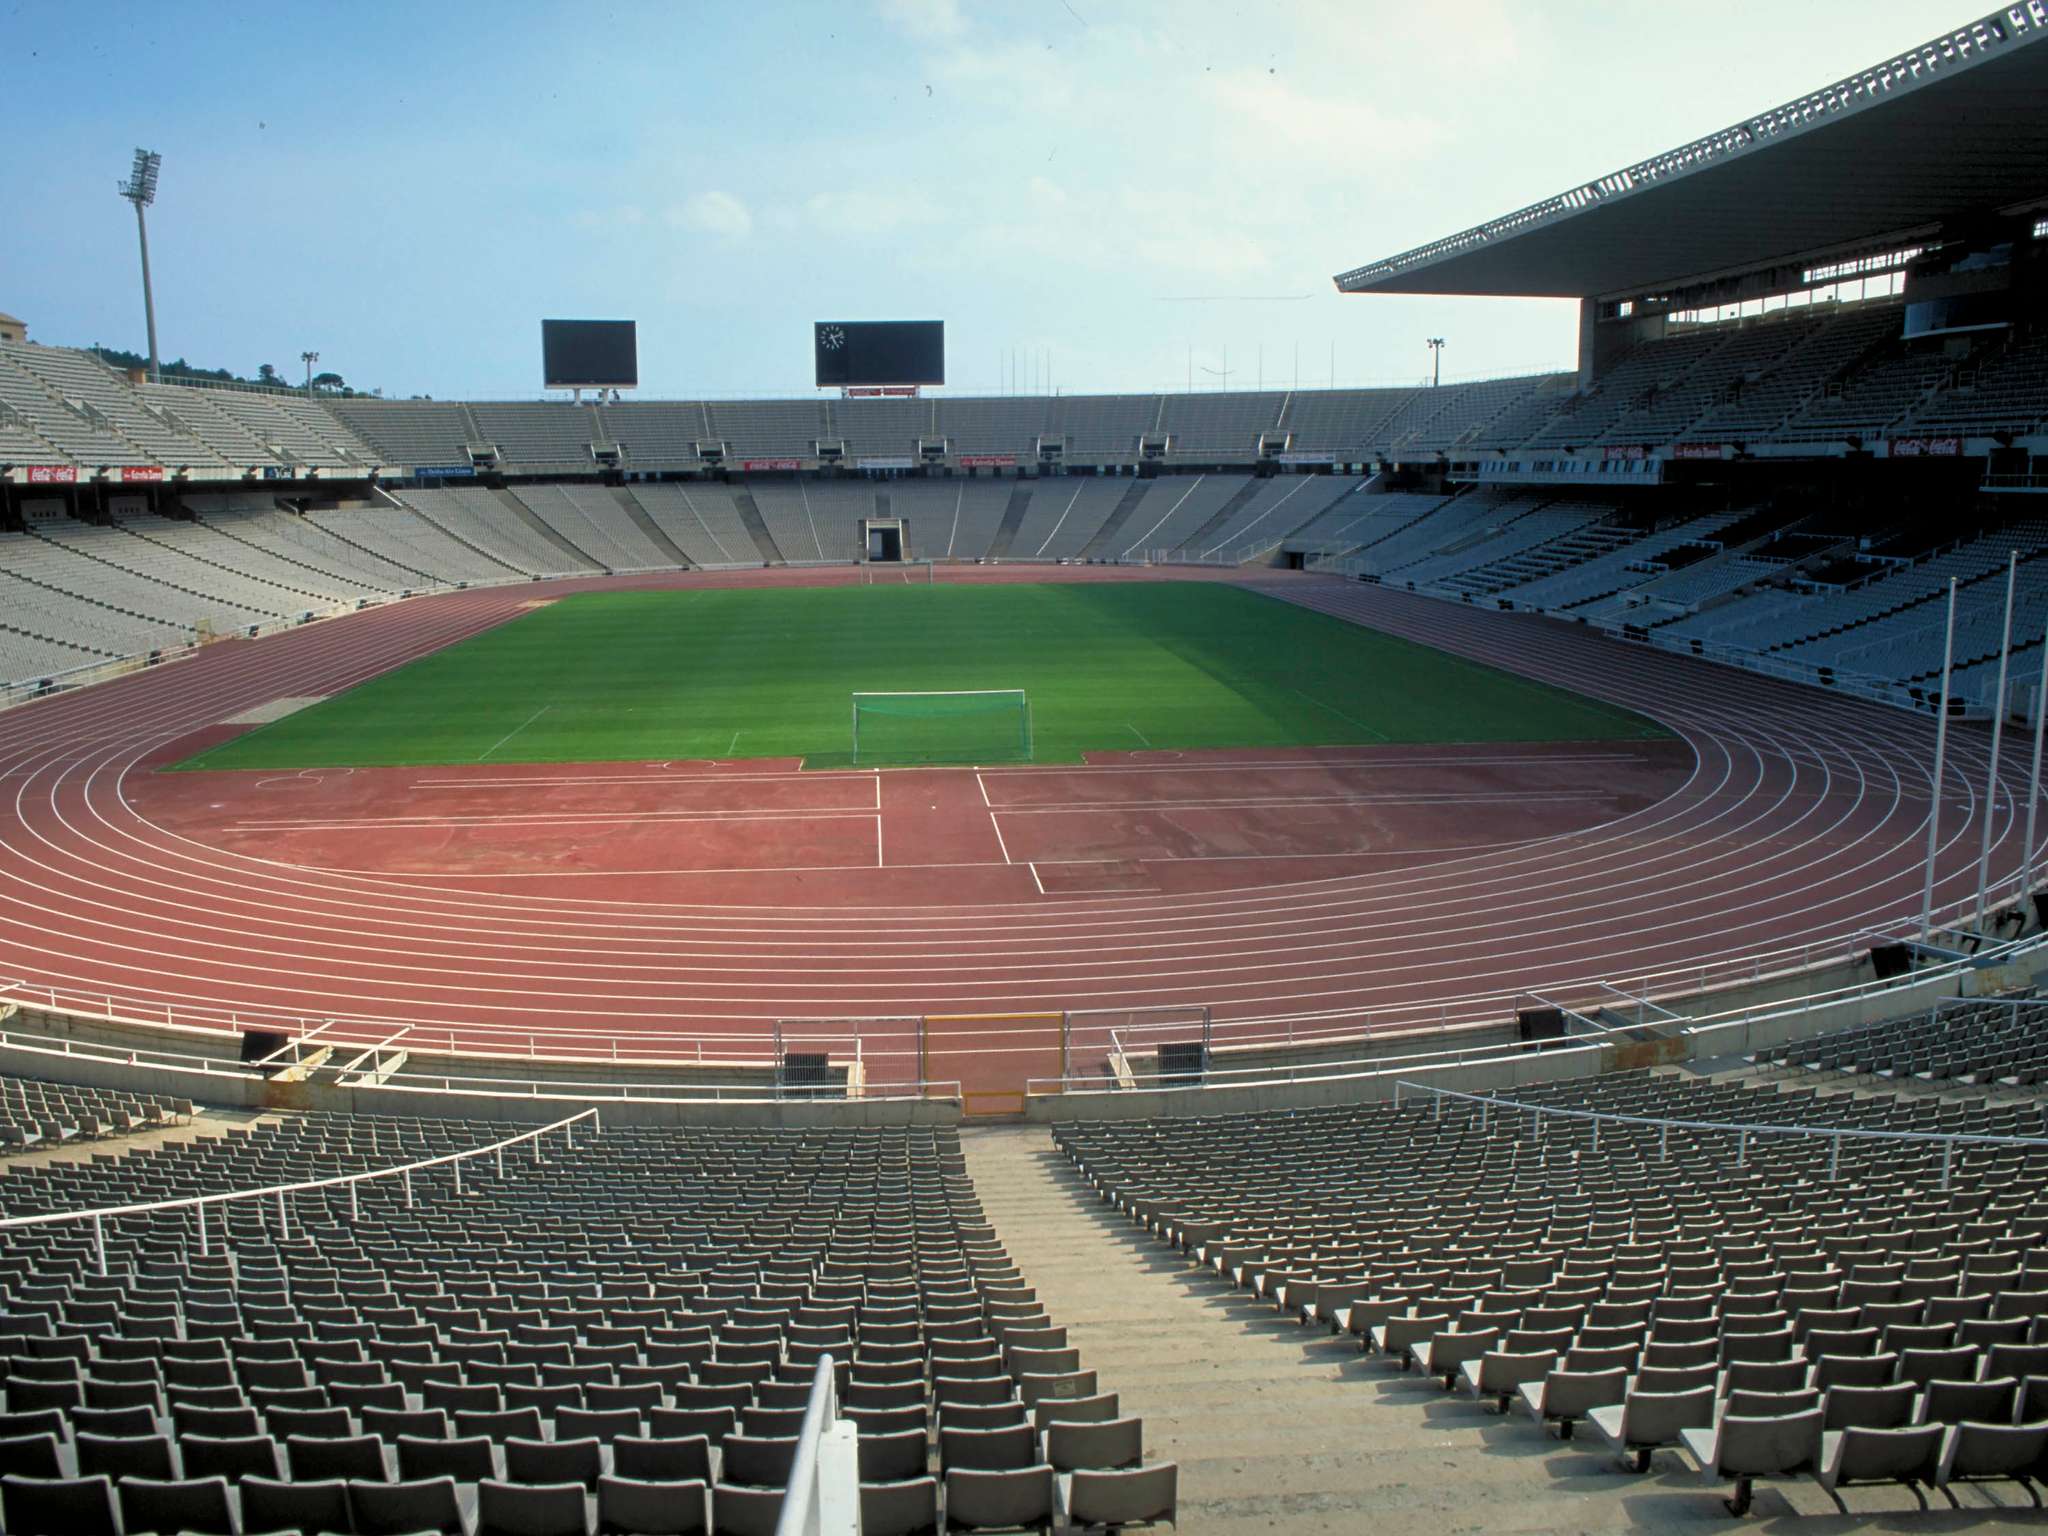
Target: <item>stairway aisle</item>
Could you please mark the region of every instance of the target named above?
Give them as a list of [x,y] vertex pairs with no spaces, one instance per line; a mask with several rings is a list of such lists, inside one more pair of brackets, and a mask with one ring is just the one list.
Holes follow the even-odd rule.
[[[1192,1536],[1443,1535],[1454,1532],[1620,1532],[1638,1529],[1629,1505],[1646,1493],[1668,1508],[1672,1489],[1698,1490],[1698,1477],[1668,1455],[1647,1478],[1631,1477],[1586,1444],[1558,1445],[1521,1416],[1508,1420],[1360,1353],[1351,1341],[1290,1323],[1274,1309],[1151,1239],[1087,1187],[1042,1127],[963,1128],[962,1148],[982,1206],[1015,1263],[1105,1390],[1120,1393],[1122,1412],[1144,1419],[1146,1460],[1179,1462],[1180,1526]],[[1728,1523],[1716,1499],[1702,1494],[1699,1507]]]

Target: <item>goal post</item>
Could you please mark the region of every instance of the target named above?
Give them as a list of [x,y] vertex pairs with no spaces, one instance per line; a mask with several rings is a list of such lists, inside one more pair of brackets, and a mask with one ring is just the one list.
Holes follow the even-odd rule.
[[1029,699],[1023,689],[905,692],[864,691],[852,693],[852,759],[855,764],[986,763],[1032,761],[1033,735]]

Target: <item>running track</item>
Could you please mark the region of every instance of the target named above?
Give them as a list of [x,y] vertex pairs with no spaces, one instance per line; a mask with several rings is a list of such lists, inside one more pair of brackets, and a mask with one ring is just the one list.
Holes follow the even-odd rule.
[[[1223,1037],[1498,1018],[1528,991],[1586,998],[1597,981],[1665,977],[1670,984],[1854,948],[1864,930],[1917,914],[1929,801],[1933,721],[1611,641],[1577,626],[1463,608],[1356,584],[1263,572],[1255,584],[1280,597],[1641,710],[1680,733],[1694,760],[1674,793],[1605,823],[1369,874],[1177,893],[906,906],[718,906],[476,887],[304,869],[170,833],[132,803],[144,762],[177,740],[278,696],[328,694],[517,615],[531,599],[588,584],[544,583],[418,598],[260,641],[215,645],[188,661],[0,714],[0,983],[77,1008],[198,1023],[347,1021],[333,1035],[369,1040],[399,1021],[523,1048],[530,1033],[598,1055],[625,1041],[705,1034],[764,1043],[775,1019],[1207,1004]],[[1988,731],[1951,731],[1936,903],[1963,904],[1974,892]],[[2008,735],[1994,817],[1993,882],[2017,875],[2027,744]],[[821,584],[855,579],[846,570],[626,577],[612,585]],[[966,568],[947,580],[1142,579],[1145,573]]]

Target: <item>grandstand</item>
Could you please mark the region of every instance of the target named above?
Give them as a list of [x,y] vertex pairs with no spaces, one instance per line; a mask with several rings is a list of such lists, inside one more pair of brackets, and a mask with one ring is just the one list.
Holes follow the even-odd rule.
[[[879,397],[381,400],[300,390],[128,376],[87,351],[0,338],[0,1487],[8,1534],[502,1536],[1105,1528],[1691,1530],[1735,1516],[1922,1529],[2034,1519],[2048,1471],[2048,833],[2037,816],[2048,633],[2048,9],[2028,0],[1780,108],[1467,231],[1346,271],[1341,292],[1570,297],[1581,309],[1571,367],[1438,386]],[[1165,668],[1087,691],[1087,750],[883,769],[783,742],[798,707],[733,724],[689,692],[587,702],[633,751],[560,750],[568,648],[491,651],[515,623],[589,613],[602,668],[740,691],[758,715],[785,679],[847,714],[831,648],[911,670],[933,634],[973,632],[1016,671],[1091,602],[1086,680],[1146,646],[1235,689],[1186,630],[1250,656],[1260,633],[1372,633],[1369,664],[1306,641],[1257,664],[1266,721],[1295,710],[1329,730],[1188,744],[1145,733]],[[327,701],[403,670],[445,755],[318,752]],[[770,597],[838,616],[829,645],[746,675],[715,643],[775,621]],[[248,732],[304,729],[313,758],[234,770],[205,759]],[[507,718],[458,721],[468,643],[501,673]],[[1429,724],[1413,734],[1325,689],[1332,670]],[[959,695],[1027,695],[1009,675],[931,683]],[[1487,693],[1512,691],[1540,727],[1486,716]]]

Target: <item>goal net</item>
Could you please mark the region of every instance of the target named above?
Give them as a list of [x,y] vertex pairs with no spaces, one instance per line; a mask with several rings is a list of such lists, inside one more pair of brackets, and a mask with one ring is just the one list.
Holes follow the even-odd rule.
[[852,754],[854,763],[988,763],[1030,761],[1033,753],[1030,706],[1024,689],[936,692],[857,692],[852,695]]

